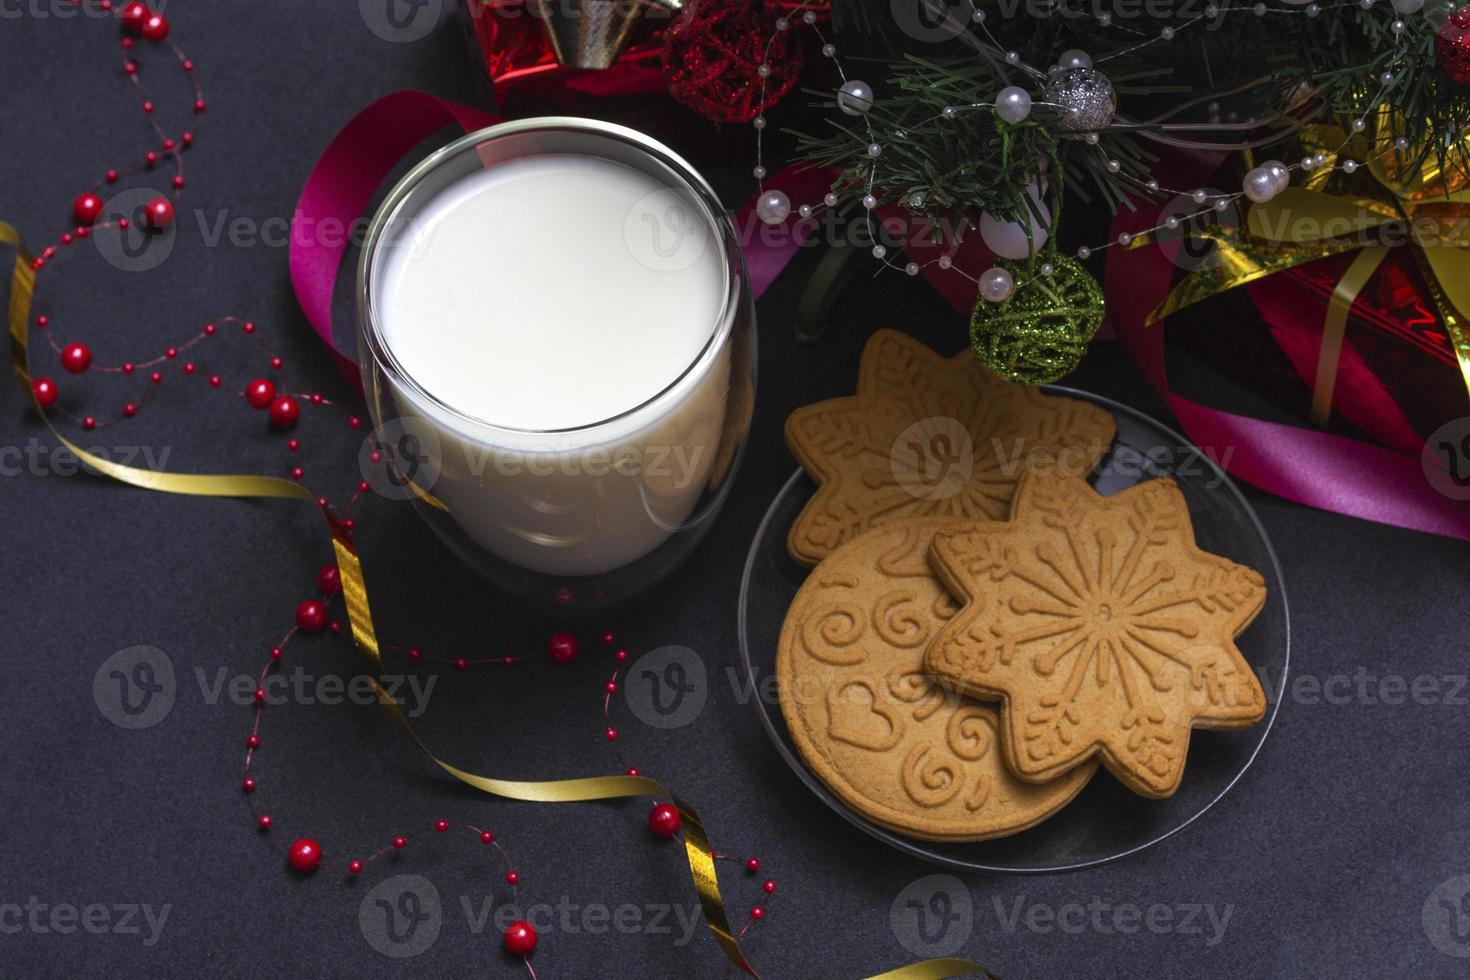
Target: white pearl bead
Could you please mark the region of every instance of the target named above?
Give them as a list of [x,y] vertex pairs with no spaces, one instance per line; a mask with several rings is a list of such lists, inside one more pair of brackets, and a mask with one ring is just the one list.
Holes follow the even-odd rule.
[[947,106],[942,109],[941,114],[942,117],[947,120],[952,120],[956,114],[956,109],[952,106]]
[[814,11],[809,10],[803,13],[803,21],[808,25],[815,24],[817,17]]
[[1396,19],[1391,24],[1391,31],[1395,34],[1401,34],[1406,29],[1406,25],[1404,21],[1400,19]]
[[1005,54],[1005,59],[1007,63],[1014,66],[1020,64],[1020,56],[1018,52],[1014,51],[1010,51]]
[[938,264],[941,269],[946,270],[951,269],[953,262],[951,256],[947,255],[942,255],[938,260]]
[[1151,179],[1146,182],[1147,189],[1151,191],[1158,191],[1160,186],[1159,181],[1155,179]]
[[1168,41],[1172,40],[1175,36],[1175,29],[1169,26],[1164,26],[1160,32],[1160,36],[1163,40]]
[[1344,159],[1341,164],[1341,168],[1345,174],[1353,174],[1358,168],[1359,164],[1355,160],[1349,159]]
[[1076,253],[1077,259],[1084,260],[1090,258],[1092,251],[1089,247],[1083,246],[1077,249]]
[[1191,198],[1196,204],[1201,204],[1205,202],[1208,196],[1207,192],[1203,189],[1197,189],[1191,193]]
[[757,203],[757,215],[764,223],[773,225],[783,222],[790,215],[791,206],[786,194],[778,190],[774,190],[763,193]]
[[871,253],[875,259],[881,260],[885,258],[887,254],[886,247],[880,244],[873,246]]
[[1213,20],[1219,15],[1219,7],[1213,3],[1207,5],[1204,9],[1204,14],[1207,19]]
[[1053,276],[1055,272],[1055,266],[1050,262],[1043,262],[1039,270],[1042,276],[1047,277]]
[[1099,141],[1099,137],[1097,133],[1093,132],[1088,132],[1084,138],[1085,142],[1089,145],[1097,145]]
[[1230,206],[1230,199],[1222,198],[1215,201],[1214,208],[1217,212],[1225,212]]
[[971,18],[974,23],[979,24],[984,23],[987,14],[982,10],[977,9],[972,12]]
[[789,19],[782,17],[776,20],[775,25],[778,31],[785,31],[789,29]]
[[835,45],[828,43],[823,45],[821,50],[823,55],[826,57],[831,58],[835,56]]
[[813,209],[811,205],[807,204],[803,204],[798,209],[798,213],[801,218],[806,219],[811,217],[813,213]]
[[993,267],[983,272],[979,280],[979,290],[983,298],[990,302],[995,303],[1003,302],[1012,295],[1015,285],[1013,277],[1009,271],[1000,267]]
[[1270,174],[1277,194],[1290,184],[1290,172],[1286,165],[1278,160],[1272,159],[1264,162],[1259,166]]
[[1321,7],[1316,3],[1311,3],[1306,8],[1306,15],[1313,18],[1317,17],[1321,11]]
[[1097,22],[1100,27],[1107,28],[1111,26],[1112,22],[1112,15],[1109,13],[1103,13],[1097,16]]
[[755,179],[760,180],[764,179],[767,175],[767,168],[761,164],[754,167],[752,172]]
[[1089,68],[1093,66],[1093,61],[1090,55],[1082,49],[1075,48],[1064,51],[1059,57],[1057,63],[1062,69]]
[[1032,106],[1032,98],[1026,90],[1018,86],[1007,86],[998,93],[996,99],[996,113],[1001,119],[1010,124],[1017,124],[1023,121],[1029,116]]
[[1253,8],[1253,12],[1256,16],[1261,17],[1265,16],[1267,9],[1266,5],[1263,3],[1256,3]]
[[843,83],[838,91],[837,101],[840,109],[847,115],[856,116],[862,115],[871,109],[874,103],[874,97],[872,89],[863,81],[853,79]]
[[915,262],[909,262],[905,267],[906,274],[910,276],[917,276],[920,270],[919,265]]
[[1399,137],[1394,140],[1393,146],[1397,150],[1402,151],[1407,150],[1409,146],[1409,140],[1405,137]]
[[1172,215],[1166,219],[1164,223],[1165,227],[1171,230],[1177,229],[1180,223],[1178,217]]
[[875,158],[881,155],[882,151],[882,147],[877,143],[870,143],[867,148],[867,153],[869,157]]
[[877,206],[877,200],[875,196],[871,194],[867,194],[862,199],[862,204],[865,209],[872,210]]
[[1119,161],[1115,159],[1109,159],[1106,164],[1106,170],[1110,173],[1117,173],[1121,170],[1121,165]]
[[770,65],[766,64],[762,64],[758,66],[757,71],[758,76],[764,79],[769,77],[772,71]]
[[1263,203],[1269,201],[1277,195],[1278,189],[1275,179],[1271,172],[1263,166],[1257,166],[1249,171],[1242,180],[1242,188],[1247,198],[1256,203]]
[[1363,132],[1366,127],[1365,119],[1359,118],[1352,122],[1351,127],[1354,132]]
[[1129,233],[1125,232],[1119,234],[1117,240],[1119,244],[1125,246],[1131,243],[1133,236]]
[[767,121],[763,115],[758,115],[752,120],[752,124],[755,129],[760,130],[766,129]]
[[830,192],[823,196],[823,204],[829,208],[834,208],[838,205],[839,199],[835,193]]

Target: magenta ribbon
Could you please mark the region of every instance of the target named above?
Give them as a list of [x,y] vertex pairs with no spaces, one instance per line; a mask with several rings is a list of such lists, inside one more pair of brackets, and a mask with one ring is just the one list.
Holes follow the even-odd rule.
[[[1213,409],[1171,393],[1166,376],[1162,325],[1146,326],[1146,315],[1164,299],[1174,269],[1163,249],[1153,247],[1112,253],[1107,275],[1114,330],[1155,389],[1165,398],[1186,435],[1236,476],[1271,493],[1308,506],[1394,526],[1470,540],[1470,509],[1435,492],[1417,459],[1364,442],[1309,429],[1267,422]],[[499,117],[421,92],[407,91],[388,95],[364,109],[331,141],[306,183],[297,208],[290,252],[291,279],[304,313],[348,377],[357,382],[355,327],[349,322],[334,332],[331,313],[333,292],[347,246],[343,236],[313,236],[324,223],[346,228],[361,218],[384,179],[415,146],[440,129],[454,125],[467,132],[493,124]],[[755,216],[753,198],[735,216],[755,297],[762,295],[817,227],[794,216],[781,226],[765,226]],[[830,174],[823,170],[786,168],[766,181],[766,189],[780,189],[794,202],[818,200],[826,190]],[[1151,215],[1122,212],[1113,232],[1148,227]]]

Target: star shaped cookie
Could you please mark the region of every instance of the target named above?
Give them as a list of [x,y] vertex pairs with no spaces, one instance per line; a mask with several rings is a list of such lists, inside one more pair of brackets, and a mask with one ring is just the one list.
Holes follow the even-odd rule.
[[924,516],[1001,520],[1008,516],[1017,481],[1029,467],[1041,460],[1082,476],[1089,473],[1111,444],[1116,428],[1110,413],[1094,405],[1006,382],[987,373],[968,349],[946,359],[905,334],[882,329],[872,336],[862,355],[857,394],[801,407],[788,418],[785,429],[787,444],[819,488],[789,530],[788,549],[795,561],[811,566],[866,529],[896,519]]
[[1264,606],[1266,587],[1258,572],[1197,548],[1184,497],[1172,479],[1152,479],[1105,499],[1080,478],[1037,470],[1021,481],[1010,522],[974,525],[936,535],[929,558],[942,583],[966,605],[929,646],[925,662],[930,673],[977,697],[1002,701],[1003,745],[1011,771],[1029,781],[1049,781],[1098,754],[1110,772],[1136,792],[1155,799],[1171,796],[1181,782],[1192,727],[1226,729],[1247,727],[1263,719],[1267,703],[1261,685],[1234,641]]

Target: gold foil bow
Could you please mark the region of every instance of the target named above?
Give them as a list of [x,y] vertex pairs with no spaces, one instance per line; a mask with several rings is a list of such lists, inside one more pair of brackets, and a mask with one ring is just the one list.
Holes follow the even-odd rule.
[[[688,868],[711,933],[730,963],[754,978],[758,975],[743,955],[738,937],[730,928],[717,877],[714,856],[703,822],[695,810],[664,785],[646,777],[622,775],[535,782],[498,779],[462,770],[436,756],[422,741],[392,695],[382,685],[381,653],[371,614],[363,569],[349,528],[323,511],[332,540],[352,636],[382,707],[397,728],[438,767],[453,778],[494,797],[541,803],[568,803],[642,796],[670,798],[681,814]],[[36,278],[17,230],[0,221],[0,245],[13,245],[17,252],[11,279],[8,320],[14,369],[31,398],[33,408],[62,445],[93,470],[124,483],[150,490],[187,495],[297,499],[319,508],[314,495],[299,483],[281,478],[250,475],[204,475],[163,472],[126,466],[89,453],[58,432],[31,389],[28,362],[28,324]],[[986,969],[955,957],[920,961],[874,976],[868,980],[938,980],[968,974],[999,980]]]
[[[1216,247],[1210,261],[1186,275],[1147,320],[1151,325],[1192,304],[1256,280],[1325,257],[1358,250],[1358,256],[1338,282],[1328,304],[1313,390],[1312,419],[1324,426],[1330,417],[1339,358],[1351,306],[1393,246],[1409,245],[1421,271],[1470,392],[1470,202],[1470,175],[1445,171],[1432,153],[1428,158],[1412,148],[1403,151],[1392,149],[1392,134],[1402,130],[1385,106],[1372,130],[1381,134],[1376,144],[1361,134],[1350,138],[1338,127],[1306,126],[1301,134],[1305,154],[1324,154],[1326,163],[1308,172],[1302,185],[1289,187],[1267,202],[1250,205],[1243,228],[1220,225],[1193,233]],[[1339,154],[1363,162],[1351,175],[1337,166]],[[1137,236],[1129,247],[1139,247],[1157,240],[1153,234]]]

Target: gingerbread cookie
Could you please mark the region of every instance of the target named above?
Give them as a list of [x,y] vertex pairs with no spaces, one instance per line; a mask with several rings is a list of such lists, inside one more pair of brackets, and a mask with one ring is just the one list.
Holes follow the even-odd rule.
[[807,764],[845,802],[874,822],[904,834],[930,840],[971,841],[1012,834],[1040,822],[1072,799],[1095,771],[1095,764],[1078,767],[1049,785],[1034,785],[1014,778],[1002,761],[998,720],[994,709],[936,684],[923,670],[924,649],[957,607],[929,568],[926,554],[935,531],[957,525],[951,519],[902,520],[868,532],[835,551],[807,578],[787,613],[776,658],[782,709],[791,735]]
[[789,416],[785,429],[787,444],[819,488],[790,529],[787,548],[796,561],[811,566],[869,527],[904,517],[943,516],[998,521],[1007,517],[1017,481],[1028,466],[1039,460],[1053,461],[1078,474],[1089,473],[1116,435],[1112,415],[1097,406],[1015,385],[988,374],[968,349],[946,359],[903,333],[882,329],[871,337],[862,355],[857,394],[802,407]]
[[1265,604],[1266,588],[1258,572],[1197,548],[1184,498],[1172,479],[1154,479],[1104,499],[1081,478],[1038,470],[1021,480],[1010,522],[977,525],[935,535],[930,561],[944,584],[967,603],[935,639],[925,661],[929,671],[977,697],[1001,700],[1007,764],[1022,779],[1049,782],[1100,754],[1104,766],[1135,792],[1155,799],[1172,795],[1182,780],[1191,728],[1244,728],[1262,720],[1267,705],[1261,684],[1233,642]]

